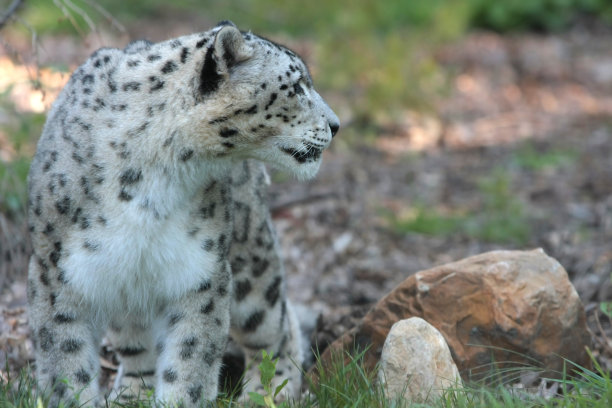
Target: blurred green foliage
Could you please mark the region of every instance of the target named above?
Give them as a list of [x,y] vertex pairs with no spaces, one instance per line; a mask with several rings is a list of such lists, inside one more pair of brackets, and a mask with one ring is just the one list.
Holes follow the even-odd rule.
[[169,2],[163,0],[135,1],[113,0],[30,0],[24,10],[24,19],[41,35],[48,33],[87,33],[91,22],[100,23],[107,17],[96,6],[101,6],[118,20],[127,24],[154,19],[158,21],[168,15],[198,17],[202,18],[202,31],[219,20],[231,19],[241,28],[275,36],[309,37],[316,40],[310,59],[314,61],[316,68],[315,76],[320,88],[340,92],[350,103],[353,117],[369,119],[379,111],[392,116],[407,107],[425,109],[431,106],[431,101],[447,89],[447,73],[441,69],[431,54],[435,44],[455,39],[471,28],[486,28],[499,31],[522,30],[555,30],[565,28],[579,16],[590,15],[612,24],[612,0],[437,0],[419,1],[397,0],[355,0],[349,3],[343,0],[310,1],[306,2],[271,0],[176,0]]
[[502,32],[517,30],[528,30],[551,31],[563,29],[573,22],[578,16],[589,16],[601,19],[608,24],[612,24],[612,2],[608,0],[505,0],[501,1],[479,0],[470,0],[474,3],[470,26],[496,30]]
[[524,204],[517,195],[513,185],[513,180],[510,173],[500,167],[478,181],[475,195],[478,199],[478,207],[471,209],[442,209],[436,206],[417,204],[407,212],[408,216],[399,216],[395,213],[388,211],[383,211],[383,216],[391,229],[401,234],[418,234],[440,236],[460,235],[469,238],[483,241],[507,244],[524,245],[528,242],[530,234],[530,221],[526,213]]
[[[440,67],[433,53],[438,44],[456,39],[472,28],[487,28],[500,31],[536,29],[541,30],[554,30],[566,27],[579,16],[591,16],[612,24],[612,0],[438,0],[420,1],[398,0],[356,0],[349,2],[338,0],[291,2],[276,0],[152,0],[146,1],[104,0],[28,0],[20,12],[20,21],[7,28],[30,36],[35,31],[38,37],[53,34],[85,35],[95,26],[110,26],[108,15],[127,25],[160,22],[169,16],[201,19],[203,31],[219,20],[231,19],[241,28],[282,39],[288,36],[310,40],[308,57],[318,86],[323,92],[342,100],[351,114],[353,126],[344,126],[342,139],[348,143],[367,140],[369,134],[378,134],[376,123],[381,117],[388,119],[401,114],[407,109],[426,109],[433,106],[433,100],[447,92],[450,74]],[[19,189],[18,180],[25,180],[27,152],[19,147],[14,163],[0,163],[0,181],[3,193],[0,199],[0,209],[16,210],[23,204],[24,188]],[[21,139],[37,140],[43,120],[41,115],[26,115],[14,112],[19,119],[3,129],[13,144],[22,144]],[[562,152],[550,152],[543,156],[537,152],[526,150],[516,154],[518,166],[536,169],[555,165],[573,158]],[[423,208],[421,218],[416,220],[417,224],[424,220],[437,225]],[[0,108],[12,115],[4,97],[0,95]],[[453,219],[438,227],[444,231],[457,222]],[[17,191],[12,197],[7,191]]]
[[16,120],[9,123],[0,125],[0,132],[9,135],[14,152],[10,160],[4,160],[0,157],[0,212],[13,216],[21,216],[25,214],[25,205],[27,194],[27,189],[25,181],[30,167],[31,148],[36,142],[42,130],[45,115],[17,113],[12,105],[7,104],[4,97],[0,94],[0,110],[7,109]]
[[513,163],[526,170],[540,171],[547,169],[555,169],[562,166],[570,164],[576,161],[578,155],[575,151],[552,148],[547,149],[539,148],[532,143],[526,143],[514,153]]
[[0,158],[0,212],[14,216],[24,215],[27,190],[25,181],[28,173],[32,149],[42,130],[45,118],[44,114],[18,112],[15,106],[8,99],[6,95],[10,94],[11,88],[0,94],[0,112],[13,119],[0,124],[0,132],[9,136],[12,149],[10,160]]

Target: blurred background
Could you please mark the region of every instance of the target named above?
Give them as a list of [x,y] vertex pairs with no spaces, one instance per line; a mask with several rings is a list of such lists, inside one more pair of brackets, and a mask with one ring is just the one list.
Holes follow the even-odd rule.
[[612,334],[605,310],[612,298],[612,5],[609,0],[392,0],[316,1],[244,0],[225,1],[0,0],[0,310],[0,344],[11,367],[21,367],[31,356],[24,311],[26,266],[29,249],[25,221],[26,175],[48,108],[70,74],[94,50],[101,46],[122,47],[138,37],[157,41],[208,29],[227,18],[246,31],[250,30],[295,49],[309,64],[316,86],[343,122],[316,180],[300,184],[273,170],[270,203],[284,251],[290,296],[319,316],[318,338],[323,343],[333,338],[399,282],[419,270],[493,249],[525,249],[541,247],[565,266],[585,305],[595,342],[595,353],[605,367],[612,368]]

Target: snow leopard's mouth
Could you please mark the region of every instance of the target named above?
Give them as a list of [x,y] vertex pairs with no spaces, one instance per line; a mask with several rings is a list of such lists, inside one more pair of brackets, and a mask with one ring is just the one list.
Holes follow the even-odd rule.
[[302,163],[311,162],[319,160],[322,154],[323,149],[310,144],[306,144],[301,149],[289,148],[285,147],[281,148],[282,151],[292,156],[297,162]]

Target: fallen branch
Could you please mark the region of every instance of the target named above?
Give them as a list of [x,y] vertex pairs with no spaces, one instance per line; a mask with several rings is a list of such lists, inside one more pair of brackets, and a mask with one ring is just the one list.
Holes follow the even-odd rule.
[[304,196],[291,198],[283,202],[275,203],[270,204],[270,210],[272,214],[277,214],[287,209],[295,206],[300,205],[306,204],[325,199],[338,197],[337,192],[323,192]]

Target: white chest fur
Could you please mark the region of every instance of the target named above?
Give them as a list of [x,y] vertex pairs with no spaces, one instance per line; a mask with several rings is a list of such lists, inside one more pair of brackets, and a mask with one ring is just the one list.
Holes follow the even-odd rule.
[[67,279],[75,290],[83,295],[85,299],[106,312],[119,311],[148,314],[160,302],[178,298],[210,276],[210,272],[215,265],[217,254],[203,250],[200,241],[188,235],[185,227],[188,223],[186,212],[180,212],[161,220],[150,219],[144,220],[128,212],[122,216],[110,220],[105,228],[89,234],[77,233],[70,236],[65,242],[68,255],[60,265],[65,271]]
[[207,196],[201,196],[205,183],[186,181],[207,179],[195,176],[178,178],[181,182],[170,182],[159,175],[143,180],[132,201],[128,204],[110,200],[101,207],[108,221],[103,227],[82,231],[74,229],[64,241],[65,257],[60,261],[60,265],[72,287],[103,314],[128,312],[149,315],[158,304],[178,298],[210,277],[218,259],[218,251],[203,248],[203,237],[188,233],[197,221],[206,238],[214,239],[230,227],[221,218],[205,221],[194,219],[194,213],[203,200],[216,200],[219,213],[223,213],[215,193],[210,191]]

